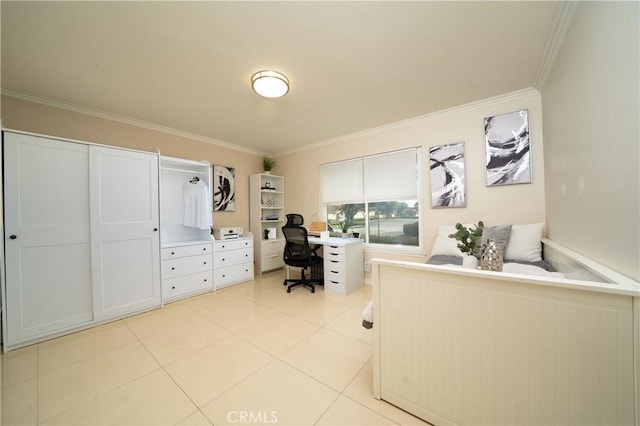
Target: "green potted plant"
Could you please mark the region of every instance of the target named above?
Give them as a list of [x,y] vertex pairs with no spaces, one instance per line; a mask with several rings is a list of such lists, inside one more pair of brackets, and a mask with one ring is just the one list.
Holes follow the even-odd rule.
[[276,160],[270,157],[263,157],[263,169],[265,173],[266,174],[270,174],[272,170],[276,165]]
[[453,238],[459,242],[457,246],[463,254],[463,266],[469,268],[476,268],[478,264],[478,260],[475,255],[479,252],[484,225],[482,221],[479,221],[475,226],[471,226],[468,228],[460,223],[455,224],[456,232],[448,236]]

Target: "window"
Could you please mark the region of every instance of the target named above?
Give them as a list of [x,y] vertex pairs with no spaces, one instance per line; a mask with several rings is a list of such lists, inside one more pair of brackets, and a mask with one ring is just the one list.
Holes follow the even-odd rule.
[[414,148],[406,150],[398,151],[322,165],[321,169],[323,202],[330,231],[338,233],[346,232],[357,233],[369,244],[413,246],[419,246],[419,193],[421,148]]

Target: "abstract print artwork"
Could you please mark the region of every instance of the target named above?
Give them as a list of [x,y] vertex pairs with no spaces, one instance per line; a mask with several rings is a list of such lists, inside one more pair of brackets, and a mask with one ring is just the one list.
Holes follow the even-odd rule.
[[487,186],[531,183],[530,147],[528,109],[486,118],[484,120],[486,151],[486,182]]
[[462,207],[466,206],[465,185],[464,142],[430,147],[430,167],[431,197],[432,207]]
[[235,212],[235,175],[234,168],[214,165],[213,168],[213,201],[214,211]]

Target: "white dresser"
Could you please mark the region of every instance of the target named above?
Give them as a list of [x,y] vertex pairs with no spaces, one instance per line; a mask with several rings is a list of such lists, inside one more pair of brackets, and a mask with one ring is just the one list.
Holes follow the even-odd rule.
[[241,238],[229,240],[219,240],[215,241],[214,256],[214,287],[216,290],[220,288],[239,283],[253,280],[254,276],[253,235],[251,234]]
[[161,266],[162,270],[162,294],[163,300],[169,300],[177,297],[213,289],[214,282],[213,275],[213,241],[190,241],[163,245]]

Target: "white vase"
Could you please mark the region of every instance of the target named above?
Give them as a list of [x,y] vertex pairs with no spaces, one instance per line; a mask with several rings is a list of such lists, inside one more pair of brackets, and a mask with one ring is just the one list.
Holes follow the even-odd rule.
[[477,268],[478,264],[478,260],[475,256],[471,255],[464,255],[463,258],[462,265],[464,268],[475,269]]

